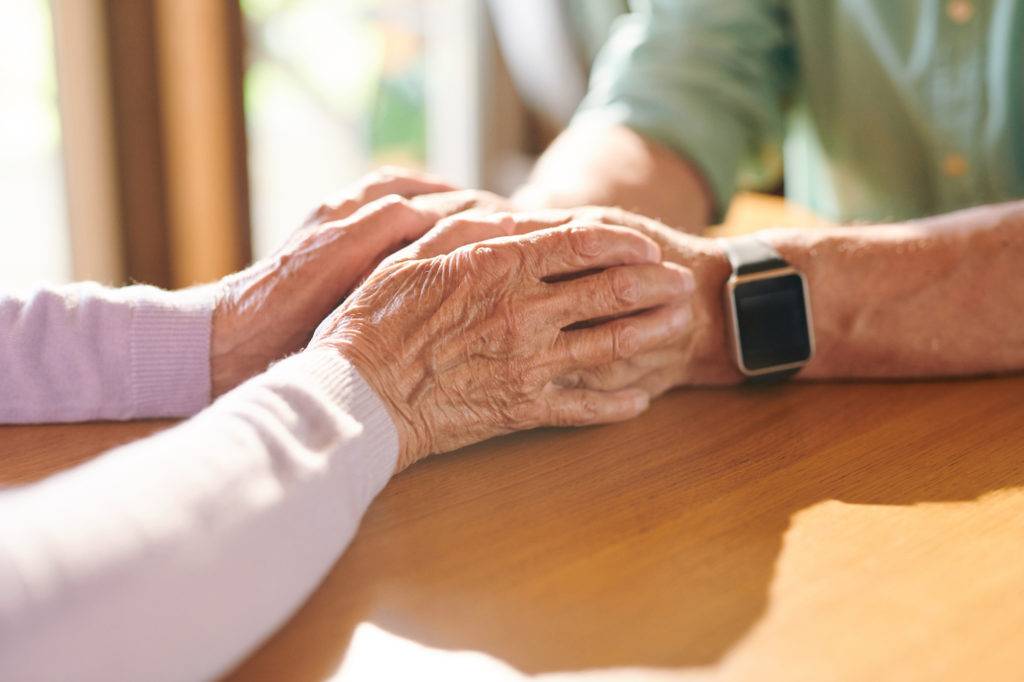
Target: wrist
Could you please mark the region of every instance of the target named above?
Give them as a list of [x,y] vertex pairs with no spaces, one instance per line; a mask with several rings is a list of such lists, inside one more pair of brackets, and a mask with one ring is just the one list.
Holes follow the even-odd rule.
[[430,453],[429,436],[424,429],[417,426],[423,420],[417,420],[408,402],[400,399],[403,382],[391,373],[389,364],[364,349],[372,348],[373,344],[363,343],[346,334],[337,334],[333,340],[314,342],[306,352],[329,353],[354,368],[379,399],[393,426],[397,436],[397,459],[394,473],[398,473]]
[[223,280],[215,285],[210,285],[214,296],[214,304],[211,319],[210,358],[210,376],[212,397],[216,398],[241,383],[247,378],[244,367],[246,363],[242,356],[243,352],[239,340],[239,321],[236,313],[237,303],[233,298],[227,283]]
[[731,385],[741,383],[744,378],[736,364],[731,351],[727,317],[725,313],[724,290],[732,271],[728,258],[721,244],[715,239],[695,238],[701,241],[701,248],[695,257],[690,257],[686,265],[693,271],[698,283],[694,296],[694,334],[692,340],[689,383],[696,385]]
[[396,462],[399,455],[399,435],[395,424],[380,395],[361,371],[332,348],[321,346],[307,349],[277,362],[254,381],[261,384],[288,387],[279,394],[294,406],[285,426],[298,432],[316,430],[322,433],[324,439],[318,447],[324,447],[324,452],[332,452],[345,456],[346,452],[328,448],[327,433],[318,424],[328,421],[333,427],[327,431],[341,435],[348,441],[363,441],[366,446],[352,449],[366,458],[366,471],[371,474],[367,480],[385,481],[397,471]]
[[316,271],[307,279],[282,274],[276,261],[259,261],[245,270],[229,275],[210,287],[216,292],[212,321],[210,349],[210,372],[213,397],[219,396],[255,375],[265,371],[271,363],[299,350],[305,345],[312,330],[311,319],[320,319],[330,311],[318,298],[329,286]]
[[[879,279],[872,274],[877,272],[882,253],[877,250],[879,244],[874,245],[857,240],[852,228],[820,229],[775,228],[757,233],[806,277],[812,313],[815,355],[798,376],[811,379],[848,375],[865,359],[849,353],[851,333],[860,326],[857,320],[872,312],[868,302],[875,297],[869,294]],[[885,297],[887,304],[894,299]]]

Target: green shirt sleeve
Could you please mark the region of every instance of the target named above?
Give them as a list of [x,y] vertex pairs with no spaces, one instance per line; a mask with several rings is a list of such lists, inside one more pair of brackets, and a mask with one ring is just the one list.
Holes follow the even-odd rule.
[[793,49],[790,43],[787,16],[776,0],[650,0],[619,20],[594,66],[589,91],[576,116],[625,125],[665,145],[691,160],[703,173],[715,196],[716,217],[720,219],[736,189],[739,169],[764,157],[766,150],[778,149],[782,136],[782,100],[793,79]]

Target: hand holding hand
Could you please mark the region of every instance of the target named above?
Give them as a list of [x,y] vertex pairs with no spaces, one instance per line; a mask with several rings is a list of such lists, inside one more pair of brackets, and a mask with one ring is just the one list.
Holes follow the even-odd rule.
[[[430,229],[438,219],[490,198],[453,190],[443,182],[405,171],[382,171],[369,175],[338,198],[319,207],[275,254],[227,277],[218,284],[220,293],[213,315],[211,343],[211,376],[213,396],[221,394],[267,367],[273,361],[304,347],[316,325],[385,257]],[[439,192],[435,199],[409,198]]]
[[556,377],[627,359],[648,350],[680,342],[689,321],[688,299],[693,277],[682,267],[660,264],[661,252],[651,240],[631,230],[604,224],[503,216],[474,220],[460,217],[445,219],[419,241],[386,261],[318,329],[309,347],[332,347],[351,360],[388,406],[400,435],[399,470],[427,454],[451,450],[498,434],[545,425],[583,425],[630,419],[648,406],[647,393],[636,389],[605,391],[557,386]]
[[666,262],[673,262],[691,270],[695,281],[695,289],[691,297],[693,319],[684,336],[630,357],[602,365],[567,373],[556,380],[559,385],[602,390],[641,389],[653,398],[676,386],[703,386],[737,384],[744,378],[735,365],[729,345],[724,310],[723,287],[731,272],[727,257],[717,240],[682,233],[655,220],[620,209],[597,207],[583,207],[575,209],[554,210],[544,213],[551,219],[597,221],[626,226],[642,233],[657,243]]

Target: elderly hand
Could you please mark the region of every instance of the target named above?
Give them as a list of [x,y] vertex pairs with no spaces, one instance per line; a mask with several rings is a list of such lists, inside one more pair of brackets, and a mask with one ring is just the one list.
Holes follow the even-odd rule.
[[561,386],[613,391],[629,388],[641,389],[653,398],[676,386],[702,386],[735,384],[742,381],[743,376],[735,366],[727,335],[724,308],[723,287],[732,271],[727,257],[717,240],[682,233],[655,220],[619,209],[596,207],[546,211],[548,219],[599,221],[626,226],[641,232],[659,244],[665,261],[682,265],[692,272],[695,282],[695,289],[691,297],[692,321],[684,338],[671,340],[660,346],[608,364],[569,372],[555,380]]
[[648,406],[647,392],[631,388],[609,391],[560,387],[553,382],[559,376],[627,359],[654,348],[682,342],[690,317],[688,299],[694,283],[687,269],[660,263],[661,255],[656,243],[634,231],[596,223],[533,220],[505,215],[486,219],[448,218],[419,241],[383,263],[318,329],[309,347],[332,347],[351,361],[387,404],[400,437],[399,470],[428,454],[446,451],[503,433],[546,425],[582,425],[616,421],[636,416]]
[[[303,347],[316,326],[382,259],[423,234],[442,217],[494,199],[489,195],[452,191],[451,185],[406,171],[384,170],[368,176],[337,199],[318,208],[275,254],[221,280],[213,318],[211,341],[211,379],[213,396],[219,395],[266,368],[271,362]],[[433,198],[408,198],[444,191]]]

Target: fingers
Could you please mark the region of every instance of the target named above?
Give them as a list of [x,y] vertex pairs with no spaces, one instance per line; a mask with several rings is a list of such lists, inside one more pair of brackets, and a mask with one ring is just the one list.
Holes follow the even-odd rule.
[[660,370],[653,370],[646,375],[637,382],[631,387],[641,390],[648,395],[650,399],[656,398],[676,386],[679,382],[675,380],[671,374]]
[[654,263],[661,260],[660,249],[654,241],[630,229],[599,225],[569,225],[548,229],[513,238],[523,251],[524,260],[531,274],[540,279],[557,277],[586,270],[641,263]]
[[440,221],[421,238],[395,255],[395,260],[422,259],[448,253],[460,247],[470,244],[508,235],[515,226],[507,213],[483,218],[469,218],[458,215]]
[[581,369],[559,377],[553,380],[555,384],[565,387],[610,391],[626,388],[646,388],[652,385],[651,379],[661,377],[668,386],[674,385],[678,367],[685,361],[687,350],[684,344],[675,343],[669,346],[641,352],[630,358],[606,364]]
[[496,213],[509,211],[513,208],[509,200],[496,194],[480,190],[457,190],[440,193],[421,195],[412,199],[413,205],[419,210],[436,215],[438,219],[467,211],[478,212],[480,217]]
[[358,197],[364,204],[388,195],[393,194],[409,198],[425,194],[455,191],[454,186],[438,178],[423,172],[403,168],[391,167],[383,167],[365,178]]
[[394,194],[387,195],[359,208],[345,220],[326,223],[324,227],[346,227],[357,232],[365,232],[375,245],[390,246],[389,253],[405,242],[414,242],[389,258],[389,262],[419,258],[426,258],[445,253],[466,244],[509,234],[513,226],[509,214],[496,214],[484,217],[450,216],[449,213],[460,211],[485,193],[473,191],[456,191],[410,199]]
[[558,221],[562,223],[574,222],[584,224],[604,224],[631,228],[647,234],[673,230],[657,220],[619,208],[595,206],[583,206],[569,209],[542,209],[522,213],[522,223],[516,234],[526,233],[540,228],[530,224],[535,220],[543,222]]
[[351,236],[359,240],[361,247],[380,250],[389,247],[389,252],[403,243],[412,241],[419,238],[435,224],[435,217],[418,211],[409,200],[395,194],[391,194],[363,206],[344,220],[325,223],[323,229],[341,228]]
[[540,425],[551,426],[580,426],[616,422],[630,419],[644,412],[649,407],[649,398],[642,390],[633,389],[611,392],[604,392],[581,389],[564,388],[550,385],[545,388],[540,400],[544,408]]
[[[416,242],[410,245],[397,254],[393,260],[421,259],[449,253],[460,247],[475,243],[516,234],[527,220],[534,229],[555,227],[561,224],[561,217],[548,220],[542,217],[525,217],[511,213],[503,212],[484,216],[462,213],[442,219],[426,234]],[[434,197],[423,197],[412,201],[412,206],[423,206],[422,200],[434,199]],[[462,191],[440,196],[463,195]]]
[[606,223],[643,230],[658,222],[650,218],[620,208],[592,206],[585,206],[573,210],[574,218],[578,220]]
[[693,274],[687,269],[672,263],[659,264],[645,264],[613,267],[584,277],[546,284],[553,296],[543,302],[544,314],[554,316],[562,326],[579,322],[620,315],[676,301],[681,301],[695,289]]
[[363,178],[354,189],[350,187],[342,191],[340,195],[325,202],[308,218],[305,224],[321,223],[346,219],[368,204],[390,195],[411,198],[426,194],[451,192],[457,189],[447,182],[421,172],[400,168],[384,167]]
[[516,213],[513,217],[515,223],[513,231],[514,234],[526,234],[544,229],[565,225],[574,219],[572,211],[564,209],[548,209],[542,210]]
[[561,373],[567,373],[573,370],[603,365],[630,358],[640,353],[684,341],[691,318],[690,308],[686,305],[671,305],[661,307],[631,316],[612,320],[592,327],[562,331],[556,340],[554,350],[557,365],[561,366]]

